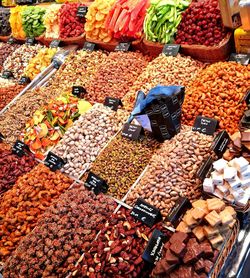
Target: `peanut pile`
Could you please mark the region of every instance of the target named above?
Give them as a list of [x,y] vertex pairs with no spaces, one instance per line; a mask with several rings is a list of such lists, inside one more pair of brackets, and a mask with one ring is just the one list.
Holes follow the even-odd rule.
[[127,198],[126,203],[133,205],[139,196],[144,199],[149,203],[160,209],[163,216],[167,216],[170,210],[174,205],[179,196],[185,196],[191,199],[196,199],[200,197],[201,193],[201,182],[195,175],[198,169],[201,165],[204,159],[208,157],[211,153],[210,148],[213,138],[210,136],[188,130],[188,128],[184,128],[184,130],[169,141],[165,141],[157,152],[152,158],[146,172],[136,187],[132,189]]

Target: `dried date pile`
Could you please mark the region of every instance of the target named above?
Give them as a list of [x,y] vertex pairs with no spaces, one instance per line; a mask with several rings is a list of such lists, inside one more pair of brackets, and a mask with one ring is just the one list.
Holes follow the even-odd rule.
[[73,188],[61,196],[45,213],[43,217],[38,223],[37,227],[24,239],[13,254],[6,263],[4,271],[4,277],[12,278],[21,276],[26,278],[43,277],[66,277],[69,271],[73,269],[74,265],[85,250],[91,246],[93,241],[98,233],[104,226],[107,219],[109,219],[116,206],[113,200],[103,195],[94,196],[94,193],[87,191],[83,188]]
[[130,210],[122,208],[115,214],[113,214],[95,241],[93,241],[91,245],[86,245],[84,256],[77,269],[77,270],[72,273],[78,277],[102,278],[111,277],[119,278],[126,277],[130,278],[135,277],[144,277],[145,273],[141,273],[144,266],[144,261],[141,257],[155,228],[163,230],[160,222],[151,228],[150,228],[135,220],[130,214]]
[[0,193],[4,191],[9,190],[19,177],[28,172],[34,167],[37,163],[32,154],[19,157],[17,155],[13,154],[10,148],[6,148],[5,146],[0,146]]
[[47,167],[42,164],[39,164],[28,173],[25,174],[18,179],[13,187],[2,196],[0,206],[0,261],[5,261],[10,254],[15,250],[19,242],[24,236],[29,234],[36,225],[37,221],[41,218],[45,210],[49,207],[53,200],[57,199],[72,183],[72,180],[64,175],[60,172],[52,172]]

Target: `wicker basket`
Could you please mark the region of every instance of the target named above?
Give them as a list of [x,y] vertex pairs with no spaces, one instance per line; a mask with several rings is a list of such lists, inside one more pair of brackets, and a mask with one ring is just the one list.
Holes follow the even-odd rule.
[[225,240],[224,245],[215,263],[211,273],[210,273],[209,277],[213,278],[217,278],[218,277],[220,272],[224,265],[228,256],[232,250],[234,244],[235,244],[239,232],[240,224],[239,226],[239,221],[237,220],[228,238]]
[[182,44],[181,47],[181,53],[185,55],[190,56],[193,58],[203,62],[210,63],[218,62],[219,61],[223,61],[227,60],[231,52],[232,48],[232,37],[233,39],[232,33],[228,33],[218,46],[212,46],[206,47],[208,46],[194,45],[190,45]]
[[10,37],[11,36],[0,36],[0,41],[3,42],[7,42]]
[[[78,37],[73,37],[65,39],[61,39],[59,38],[57,39],[61,41],[62,46],[76,44],[82,47],[84,45],[85,39],[85,34],[82,35]],[[45,36],[43,35],[40,36],[35,39],[40,42],[42,44],[46,45],[48,48],[50,44],[53,40],[57,40],[56,39],[50,38],[45,38]]]
[[160,44],[162,43],[148,41],[144,38],[142,41],[142,52],[147,55],[152,55],[150,56],[157,57],[161,52],[162,54],[162,52],[164,45],[165,44]]

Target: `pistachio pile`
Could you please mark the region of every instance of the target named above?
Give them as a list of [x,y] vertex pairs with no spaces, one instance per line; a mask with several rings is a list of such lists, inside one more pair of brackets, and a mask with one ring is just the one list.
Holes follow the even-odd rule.
[[93,108],[80,117],[69,130],[65,133],[63,138],[52,152],[65,159],[67,162],[62,169],[62,171],[76,178],[78,178],[81,172],[88,168],[88,167],[96,158],[100,151],[111,138],[118,131],[129,116],[126,112],[119,110],[115,112],[101,104],[95,104]]
[[[106,181],[109,187],[108,194],[109,194],[118,199],[122,199],[133,184],[142,172],[147,165],[151,157],[156,149],[160,144],[149,136],[146,136],[137,141],[133,141],[129,139],[125,138],[119,133],[108,145],[98,157],[89,170]],[[82,179],[86,179],[87,173],[86,173]]]

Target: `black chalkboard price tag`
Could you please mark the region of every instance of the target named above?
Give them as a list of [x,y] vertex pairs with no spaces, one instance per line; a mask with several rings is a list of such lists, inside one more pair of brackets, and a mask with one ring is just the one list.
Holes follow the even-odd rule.
[[17,41],[14,37],[10,37],[7,42],[9,44],[13,44],[17,43]]
[[59,47],[59,46],[61,42],[60,40],[53,40],[50,44],[50,48],[55,48]]
[[123,103],[122,105],[121,99],[117,98],[107,97],[105,99],[104,105],[110,107],[112,110],[117,111],[119,106],[123,106]]
[[208,158],[203,161],[201,165],[198,169],[196,173],[196,177],[203,181],[205,179],[209,172],[211,172],[212,168],[212,166],[213,160],[211,156],[208,157]]
[[167,56],[177,56],[177,53],[178,55],[180,49],[180,45],[176,44],[165,44],[163,48],[162,53],[166,55]]
[[175,203],[174,207],[172,208],[170,212],[167,216],[167,220],[172,223],[174,227],[177,227],[178,225],[181,221],[182,217],[186,212],[190,207],[191,209],[191,204],[189,200],[185,197],[179,197]]
[[88,7],[86,6],[79,6],[77,12],[77,16],[82,18],[85,17],[88,11]]
[[35,44],[35,38],[32,38],[30,37],[26,39],[26,43],[27,45],[31,45],[31,46]]
[[218,157],[222,157],[223,154],[226,150],[228,144],[230,140],[230,138],[228,134],[224,129],[223,131],[219,132],[214,139],[213,144],[212,142],[211,148],[215,153]]
[[94,51],[96,45],[93,43],[89,42],[85,42],[83,48],[83,50],[92,52],[93,51]]
[[201,116],[197,116],[194,123],[192,130],[195,131],[197,131],[204,134],[209,135],[213,135],[216,130],[216,129],[218,125],[218,121],[215,119]]
[[72,89],[72,94],[80,98],[83,98],[84,94],[86,94],[86,89],[84,87],[80,86],[73,86]]
[[20,157],[21,157],[27,153],[28,150],[29,152],[29,147],[23,142],[19,140],[17,140],[14,145],[12,149],[12,152]]
[[229,58],[229,61],[233,61],[239,63],[243,65],[248,65],[250,62],[250,54],[244,54],[232,53]]
[[142,258],[143,260],[151,265],[154,265],[161,259],[163,247],[166,241],[166,236],[160,231],[156,229],[155,229],[152,234],[142,256]]
[[151,227],[156,223],[162,219],[162,217],[159,209],[151,205],[141,198],[138,198],[130,214],[136,219],[140,221],[150,227]]
[[129,42],[121,42],[123,43],[119,43],[115,48],[115,51],[121,51],[125,52],[129,50],[131,45],[131,43]]
[[52,152],[49,152],[44,162],[45,165],[51,169],[49,170],[55,171],[61,169],[66,163],[63,159]]
[[2,74],[2,78],[7,79],[13,78],[14,77],[12,71],[6,70],[4,70]]
[[22,76],[19,81],[18,84],[21,85],[27,84],[31,82],[30,78],[25,76]]
[[2,143],[5,138],[2,134],[1,132],[0,135],[0,143],[1,141]]
[[141,126],[127,123],[125,123],[122,131],[122,136],[128,138],[132,140],[138,140],[143,131]]
[[105,180],[99,177],[93,173],[91,172],[89,172],[87,179],[84,185],[85,185],[85,187],[92,191],[97,195],[102,192],[102,193],[106,193],[108,190],[108,186]]

